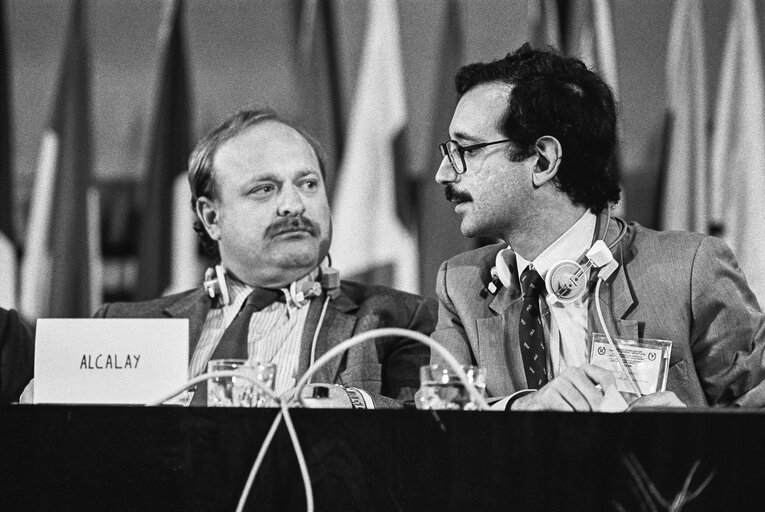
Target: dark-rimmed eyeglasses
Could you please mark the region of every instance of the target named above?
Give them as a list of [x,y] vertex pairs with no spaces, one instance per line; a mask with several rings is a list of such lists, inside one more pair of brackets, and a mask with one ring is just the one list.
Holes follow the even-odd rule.
[[439,149],[443,157],[448,157],[450,163],[457,174],[462,174],[466,172],[466,164],[464,156],[465,152],[483,148],[492,145],[512,141],[509,139],[505,139],[495,141],[480,143],[467,146],[462,146],[457,142],[453,140],[448,141],[439,145]]

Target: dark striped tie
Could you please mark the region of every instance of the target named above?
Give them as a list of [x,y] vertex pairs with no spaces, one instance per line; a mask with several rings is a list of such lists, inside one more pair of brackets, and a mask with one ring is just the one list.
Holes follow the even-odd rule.
[[539,300],[544,288],[544,282],[539,274],[530,264],[521,276],[521,284],[524,299],[519,324],[519,336],[520,348],[529,389],[539,389],[548,382],[545,342],[539,304]]
[[[238,314],[224,332],[209,360],[220,359],[248,359],[249,354],[248,345],[250,321],[254,312],[259,311],[278,301],[285,302],[284,293],[279,290],[260,288],[255,288],[246,299]],[[205,381],[197,386],[191,405],[207,405],[207,386]]]

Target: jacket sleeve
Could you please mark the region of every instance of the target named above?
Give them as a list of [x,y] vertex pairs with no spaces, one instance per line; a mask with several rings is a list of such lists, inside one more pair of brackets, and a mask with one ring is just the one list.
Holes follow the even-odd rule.
[[20,395],[27,383],[32,379],[34,366],[34,342],[31,332],[23,322],[15,310],[10,311],[0,310],[0,405],[18,401]]
[[[463,323],[464,319],[459,314],[451,298],[448,283],[448,261],[442,263],[437,275],[436,286],[436,291],[439,303],[438,308],[438,318],[435,331],[432,335],[433,339],[438,342],[462,364],[469,365],[478,365],[477,361],[470,349],[470,344]],[[431,364],[443,363],[444,359],[434,350],[431,354]]]
[[709,405],[734,405],[750,407],[765,407],[765,317],[732,252],[725,243],[716,238],[706,237],[697,249],[693,265],[691,289],[692,317],[693,321],[690,341],[695,367]]

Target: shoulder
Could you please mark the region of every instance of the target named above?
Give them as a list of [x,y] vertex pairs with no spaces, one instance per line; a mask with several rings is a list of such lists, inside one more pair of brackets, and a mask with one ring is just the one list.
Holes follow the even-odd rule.
[[12,309],[8,310],[0,308],[0,346],[5,339],[9,340],[17,338],[31,338],[31,334],[28,326],[21,318],[17,311]]
[[436,287],[439,294],[446,293],[450,290],[454,291],[461,290],[483,289],[491,279],[491,269],[495,266],[496,256],[500,251],[508,246],[504,243],[497,243],[459,254],[442,263],[438,273]]
[[345,280],[341,280],[341,291],[345,295],[352,301],[360,306],[370,303],[389,304],[405,308],[414,308],[432,303],[435,304],[435,301],[424,297],[385,286],[364,284],[355,281]]
[[161,317],[166,310],[181,302],[195,299],[204,295],[204,292],[200,289],[195,289],[146,301],[136,302],[123,302],[107,303],[100,307],[94,316],[102,318],[148,318]]

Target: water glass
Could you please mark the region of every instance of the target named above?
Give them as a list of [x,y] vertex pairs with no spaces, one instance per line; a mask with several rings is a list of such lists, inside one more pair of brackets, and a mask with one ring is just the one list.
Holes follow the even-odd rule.
[[[207,405],[211,407],[267,407],[275,405],[272,398],[246,378],[233,376],[234,377],[216,377],[208,380],[207,389]],[[276,365],[272,363],[253,362],[242,359],[216,359],[208,362],[208,373],[224,371],[239,371],[261,382],[270,389],[274,389]]]
[[[417,395],[416,405],[418,409],[441,409],[464,410],[477,410],[479,405],[471,399],[467,389],[452,368],[446,365],[434,364],[420,367],[420,376],[421,388]],[[485,369],[474,366],[461,366],[467,377],[468,382],[474,385],[480,394],[485,397],[486,382]]]

